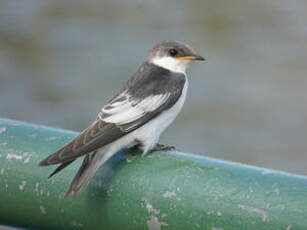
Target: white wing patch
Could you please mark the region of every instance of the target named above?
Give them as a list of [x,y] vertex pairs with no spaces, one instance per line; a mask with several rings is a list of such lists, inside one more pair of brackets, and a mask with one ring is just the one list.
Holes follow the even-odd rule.
[[152,96],[147,97],[143,99],[133,99],[127,92],[123,92],[123,93],[113,100],[114,101],[104,107],[99,115],[99,116],[104,122],[117,124],[118,125],[123,125],[134,121],[140,118],[149,112],[153,111],[161,106],[168,98],[171,94],[160,94]]

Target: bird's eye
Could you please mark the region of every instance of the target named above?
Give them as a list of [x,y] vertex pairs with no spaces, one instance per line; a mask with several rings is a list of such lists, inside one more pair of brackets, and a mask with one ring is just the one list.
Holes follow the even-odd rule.
[[169,53],[171,56],[176,56],[178,53],[179,52],[175,49],[171,49],[170,48]]

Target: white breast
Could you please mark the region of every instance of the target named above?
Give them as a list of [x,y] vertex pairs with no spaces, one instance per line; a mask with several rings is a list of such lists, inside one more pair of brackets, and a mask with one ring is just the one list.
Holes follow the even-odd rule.
[[172,123],[179,113],[180,112],[185,101],[188,85],[188,81],[186,77],[186,81],[180,97],[176,103],[169,109],[163,112],[158,116],[141,127],[131,133],[130,134],[134,137],[131,137],[140,140],[144,145],[144,152],[148,151],[154,147],[158,141],[160,136],[165,129]]

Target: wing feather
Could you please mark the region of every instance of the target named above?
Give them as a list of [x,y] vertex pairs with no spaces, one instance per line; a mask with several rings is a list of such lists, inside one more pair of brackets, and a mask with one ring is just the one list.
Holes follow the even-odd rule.
[[97,120],[74,139],[66,145],[39,163],[42,166],[61,163],[62,165],[53,172],[57,173],[78,157],[87,154],[116,140],[140,127],[164,111],[172,107],[177,101],[181,95],[186,79],[184,74],[176,74],[162,68],[153,65],[149,63],[145,63],[134,76],[133,78],[129,80],[125,88],[104,107],[98,115]]
[[146,113],[151,112],[157,109],[162,105],[163,105],[170,95],[169,93],[164,94],[152,95],[142,99],[131,99],[131,96],[127,93],[125,103],[118,104],[116,100],[103,108],[100,114],[100,118],[105,122],[109,123],[113,123],[117,125],[124,125],[128,123],[132,122],[140,118],[146,114]]
[[115,140],[126,134],[121,129],[110,123],[106,123],[98,118],[95,122],[81,133],[74,139],[63,147],[40,162],[40,166],[69,162],[75,159],[80,156],[91,152],[110,143]]

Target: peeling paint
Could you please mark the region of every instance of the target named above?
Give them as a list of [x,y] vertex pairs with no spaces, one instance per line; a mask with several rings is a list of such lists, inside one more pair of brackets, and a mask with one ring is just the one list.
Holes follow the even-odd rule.
[[152,214],[158,215],[160,212],[160,210],[154,208],[152,204],[151,204],[146,200],[142,200],[145,202],[146,208],[149,213],[154,213]]
[[28,156],[28,157],[24,159],[23,163],[26,164],[30,162],[31,156]]
[[1,175],[4,174],[5,170],[5,168],[1,168],[0,173]]
[[84,225],[80,223],[75,220],[74,219],[71,223],[72,226],[80,227],[83,228],[84,226]]
[[39,187],[39,183],[37,183],[36,182],[34,191],[37,192],[38,192]]
[[213,211],[207,211],[206,213],[207,215],[211,215],[222,216],[222,212],[218,211],[211,210]]
[[286,229],[286,230],[290,230],[292,228],[292,224],[289,224]]
[[[160,214],[160,210],[154,207],[146,198],[142,198],[142,201],[145,205],[145,207],[150,215],[150,219],[147,222],[147,226],[149,230],[160,230],[161,228],[161,226],[166,226],[169,224],[162,222],[160,222],[157,216],[155,216]],[[162,218],[166,216],[166,214],[162,214]]]
[[167,191],[162,195],[164,199],[165,198],[169,198],[176,197],[176,193],[173,191]]
[[22,190],[20,191],[24,190],[24,189],[26,185],[26,181],[22,181],[20,185],[19,186],[19,190]]
[[35,185],[35,189],[37,192],[39,185],[38,181]]
[[38,183],[35,184],[34,192],[35,192],[37,196],[41,195],[40,192],[40,188],[39,190],[40,184]]
[[7,154],[6,158],[9,160],[11,159],[22,160],[23,158],[23,156],[22,155],[14,154]]
[[46,210],[44,206],[40,205],[39,207],[42,214],[46,215],[47,214]]
[[14,150],[13,149],[9,149],[9,151],[12,153],[9,153],[6,155],[6,159],[10,160],[14,159],[15,160],[23,160],[23,163],[29,163],[32,156],[33,155],[29,152],[26,152],[22,154],[16,154]]
[[158,218],[154,216],[150,216],[150,218],[151,219],[147,220],[147,224],[148,230],[161,230],[161,226],[168,226],[168,224],[163,222],[160,222]]
[[211,230],[223,230],[223,228],[211,227]]
[[111,196],[111,195],[113,191],[113,187],[114,186],[110,185],[107,191],[107,195],[110,196]]
[[3,127],[0,127],[0,134],[4,133],[7,129],[4,125]]
[[267,211],[266,213],[264,210],[257,208],[249,206],[243,205],[238,205],[239,208],[243,210],[246,210],[247,212],[260,214],[262,221],[266,221],[268,217]]

